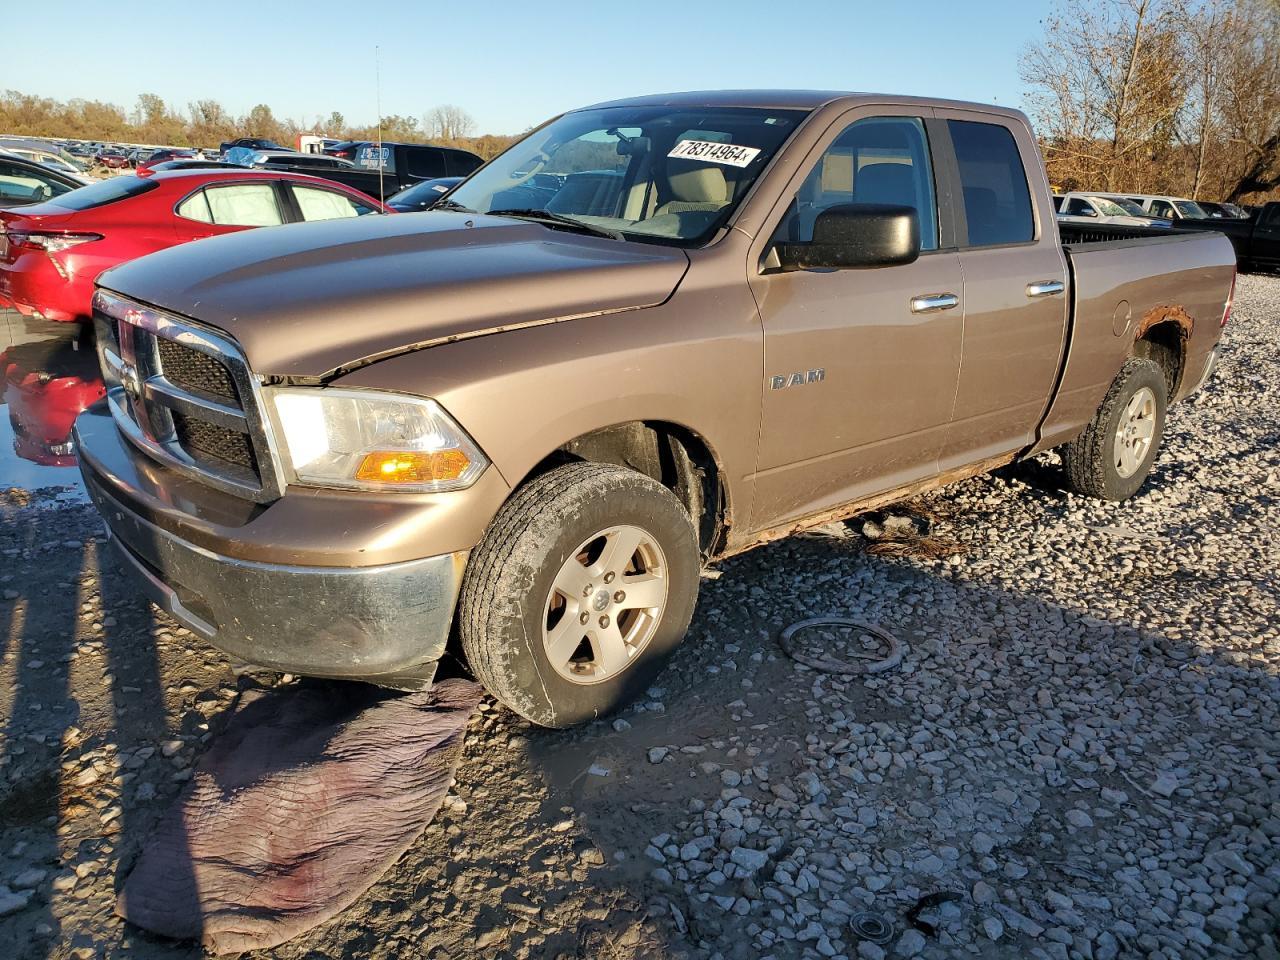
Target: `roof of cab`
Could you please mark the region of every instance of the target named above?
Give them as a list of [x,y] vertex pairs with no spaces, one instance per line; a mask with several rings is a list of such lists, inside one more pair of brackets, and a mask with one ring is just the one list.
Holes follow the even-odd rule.
[[1025,120],[1024,114],[1018,110],[994,105],[937,98],[865,92],[789,89],[764,89],[760,90],[724,90],[679,92],[627,98],[594,104],[578,109],[631,106],[717,107],[745,107],[812,110],[835,102],[846,101],[851,105],[867,103],[917,104],[927,107],[980,110],[984,112],[1001,114]]

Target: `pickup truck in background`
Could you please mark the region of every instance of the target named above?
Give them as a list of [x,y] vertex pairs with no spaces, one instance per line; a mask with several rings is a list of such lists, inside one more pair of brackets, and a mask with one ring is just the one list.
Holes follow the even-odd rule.
[[421,214],[305,224],[202,241],[136,260],[102,276],[94,306],[107,398],[76,420],[82,473],[120,555],[154,603],[238,660],[281,670],[420,689],[452,643],[497,699],[530,721],[557,728],[599,717],[646,689],[689,627],[704,565],[775,539],[1060,447],[1067,487],[1083,495],[1121,501],[1139,491],[1158,453],[1168,404],[1193,394],[1211,374],[1234,287],[1235,255],[1222,235],[1056,222],[1038,147],[1024,115],[1014,110],[934,99],[796,91],[660,95],[572,110],[534,131]]
[[357,189],[384,202],[397,193],[422,181],[446,177],[467,176],[483,164],[482,158],[465,150],[421,144],[357,142],[343,145],[346,149],[338,153],[326,154],[340,160],[350,160],[353,166],[319,170],[304,160],[296,161],[288,157],[270,157],[259,166],[265,169],[277,169],[316,174]]
[[1262,206],[1247,219],[1229,218],[1218,218],[1206,220],[1182,220],[1178,222],[1178,228],[1222,233],[1230,240],[1236,253],[1239,268],[1243,271],[1280,268],[1280,201],[1271,201]]
[[1142,227],[1170,227],[1171,221],[1154,219],[1146,214],[1141,207],[1132,201],[1115,199],[1082,193],[1070,193],[1053,199],[1059,223],[1090,224],[1107,224]]

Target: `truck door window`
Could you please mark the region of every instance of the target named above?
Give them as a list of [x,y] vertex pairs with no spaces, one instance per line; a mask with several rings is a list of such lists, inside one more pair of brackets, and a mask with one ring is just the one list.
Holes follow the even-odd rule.
[[444,150],[432,148],[407,148],[405,159],[406,172],[408,176],[417,179],[432,179],[447,176]]
[[1151,202],[1150,207],[1150,214],[1154,217],[1172,219],[1174,214],[1173,207],[1165,201],[1156,200]]
[[922,121],[913,117],[870,117],[852,123],[822,155],[798,191],[774,236],[774,241],[807,242],[812,240],[814,223],[821,212],[835,205],[855,203],[892,204],[913,207],[918,211],[922,250],[936,250],[938,246],[937,209],[926,135]]
[[1088,202],[1081,198],[1072,198],[1067,205],[1065,212],[1067,215],[1092,217],[1097,215]]
[[263,226],[278,225],[284,222],[276,197],[274,186],[268,182],[256,183],[242,183],[210,187],[205,191],[213,223],[221,225],[248,226]]
[[968,246],[982,246],[1026,242],[1034,239],[1034,221],[1030,196],[1022,161],[1012,132],[1002,125],[949,119],[948,124],[959,168],[964,210],[968,229]]

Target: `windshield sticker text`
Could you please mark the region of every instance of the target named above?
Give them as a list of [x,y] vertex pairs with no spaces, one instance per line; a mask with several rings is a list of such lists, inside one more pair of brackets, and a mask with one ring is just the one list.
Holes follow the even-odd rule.
[[710,162],[742,168],[748,166],[760,152],[759,148],[707,141],[693,140],[682,140],[669,152],[668,157],[673,158]]

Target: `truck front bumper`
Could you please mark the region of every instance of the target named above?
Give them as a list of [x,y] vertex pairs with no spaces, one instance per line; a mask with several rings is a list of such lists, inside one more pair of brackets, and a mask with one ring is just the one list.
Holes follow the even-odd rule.
[[303,675],[355,679],[406,689],[428,687],[446,644],[468,551],[464,551],[388,564],[358,567],[287,565],[236,558],[207,549],[153,523],[139,514],[146,503],[142,490],[133,504],[118,469],[121,453],[134,458],[142,454],[114,446],[125,441],[102,430],[89,431],[88,443],[79,422],[76,429],[81,471],[87,491],[104,519],[108,536],[125,568],[134,575],[147,598],[203,639],[240,662]]

